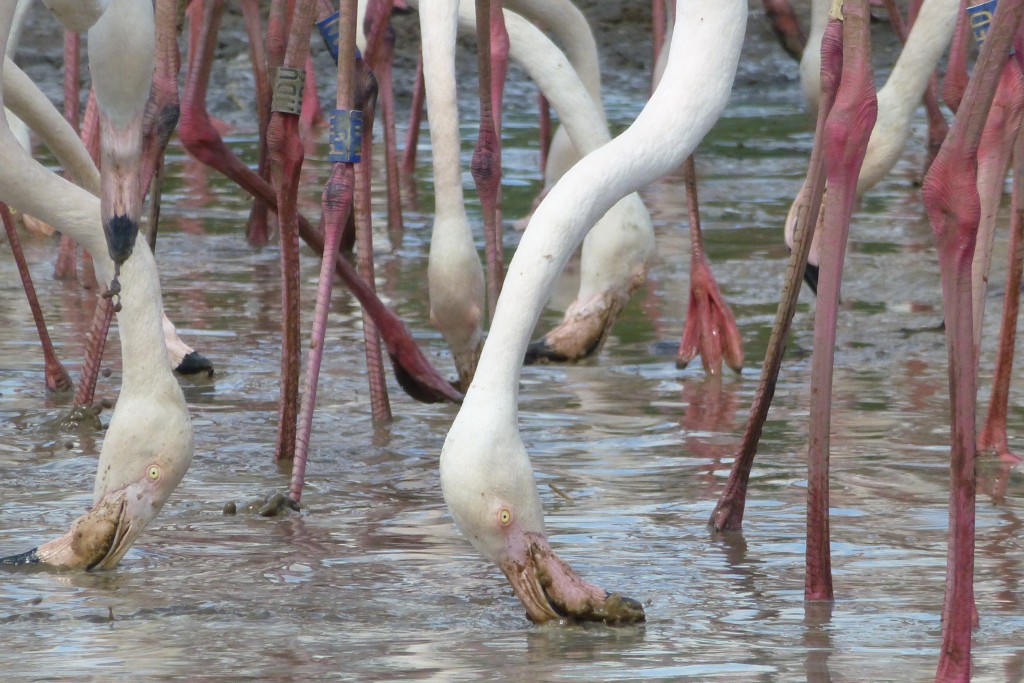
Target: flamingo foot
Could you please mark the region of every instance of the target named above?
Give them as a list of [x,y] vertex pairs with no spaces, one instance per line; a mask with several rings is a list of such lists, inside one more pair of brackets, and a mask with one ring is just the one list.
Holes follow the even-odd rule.
[[300,504],[286,495],[279,492],[267,494],[264,498],[250,501],[239,505],[232,501],[224,505],[223,515],[248,514],[263,517],[280,517],[286,515],[289,511],[299,512]]
[[741,372],[743,360],[742,342],[735,319],[717,284],[705,259],[698,259],[693,265],[688,314],[676,359],[676,367],[683,370],[699,353],[706,373],[712,375],[720,374],[723,359],[736,372]]

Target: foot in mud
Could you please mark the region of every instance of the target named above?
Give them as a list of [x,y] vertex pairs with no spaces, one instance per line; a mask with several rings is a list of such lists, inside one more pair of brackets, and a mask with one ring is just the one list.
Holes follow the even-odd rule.
[[277,492],[267,494],[264,498],[254,500],[237,505],[233,500],[224,505],[223,513],[227,515],[244,514],[265,517],[278,517],[286,515],[290,511],[298,512],[301,506],[287,495]]

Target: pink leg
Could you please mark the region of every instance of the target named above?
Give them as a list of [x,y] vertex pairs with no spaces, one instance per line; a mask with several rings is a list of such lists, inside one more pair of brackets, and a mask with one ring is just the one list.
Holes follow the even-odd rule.
[[539,171],[541,178],[545,174],[549,149],[550,149],[552,136],[552,124],[550,106],[547,100],[542,93],[538,93],[539,129],[539,142],[540,154]]
[[946,74],[942,84],[941,94],[946,105],[954,112],[958,111],[962,99],[968,82],[967,61],[968,48],[971,32],[967,23],[967,15],[966,8],[971,3],[967,0],[961,0],[960,8],[957,17],[957,23],[951,42]]
[[978,440],[978,450],[994,451],[1000,459],[1013,464],[1019,463],[1022,459],[1009,450],[1006,422],[1008,409],[1009,389],[1013,364],[1022,275],[1024,268],[1024,215],[1024,146],[1024,134],[1018,133],[1014,153],[1014,165],[1009,254],[1010,256],[996,364],[994,374],[994,382],[985,423]]
[[800,62],[807,40],[796,14],[789,0],[762,0],[765,12],[775,36],[783,50],[794,59]]
[[[278,433],[274,462],[293,461],[296,438],[299,369],[300,365],[299,250],[297,195],[304,153],[299,134],[299,114],[272,111],[267,135],[272,174],[277,192],[278,217],[280,229],[282,316],[281,384]],[[314,0],[299,0],[291,24],[283,69],[303,70],[308,53],[314,10]]]
[[943,632],[936,681],[969,681],[971,673],[971,627],[975,617],[973,589],[976,443],[975,438],[976,381],[974,361],[971,267],[980,214],[975,162],[980,138],[1013,35],[1024,13],[1023,0],[1003,0],[997,11],[950,132],[924,182],[924,198],[938,246],[948,352],[951,419],[951,478],[946,593],[943,608]]
[[[495,30],[504,33],[503,19],[499,29],[494,27],[495,17],[502,17],[500,0],[476,0],[478,65],[480,80],[480,119],[479,134],[471,165],[472,173],[480,199],[484,220],[485,248],[487,264],[487,286],[489,315],[493,317],[494,309],[500,292],[503,279],[504,261],[498,212],[498,197],[501,177],[499,131],[496,125],[494,86],[495,77],[500,71],[500,67],[492,69],[492,58],[495,52],[492,46]],[[507,56],[507,33],[505,33],[506,51]],[[500,81],[503,86],[503,74]]]
[[376,78],[384,120],[385,168],[388,193],[388,216],[389,234],[395,244],[400,243],[403,230],[403,225],[395,132],[394,100],[392,72],[395,36],[390,21],[394,0],[375,0],[369,3],[364,21],[364,29],[367,35],[367,53],[364,58]]
[[856,191],[857,180],[877,113],[870,58],[869,14],[866,0],[844,3],[843,66],[839,90],[825,126],[825,165],[829,195],[826,205],[814,329],[814,350],[812,364],[808,462],[808,491],[805,600],[833,600],[829,539],[828,488],[831,396],[834,352],[842,268]]
[[73,383],[68,373],[58,359],[43,318],[36,293],[9,209],[6,204],[0,203],[0,218],[4,225],[10,247],[15,259],[38,333],[43,353],[45,372],[45,382],[48,389],[54,392],[67,392],[73,388]]
[[[269,78],[267,68],[267,56],[262,36],[262,30],[257,0],[241,0],[240,4],[249,44],[249,53],[254,75],[256,108],[260,140],[257,174],[262,178],[269,181],[269,168],[266,147],[266,129],[269,122],[271,97]],[[269,223],[268,208],[266,202],[256,197],[247,224],[246,239],[249,244],[256,247],[262,247],[269,243]]]
[[821,94],[814,141],[806,180],[801,191],[792,249],[781,296],[754,400],[751,406],[741,444],[724,489],[709,520],[709,528],[714,532],[739,530],[742,525],[749,476],[763,427],[774,392],[790,325],[792,321],[815,226],[817,222],[825,183],[824,166],[825,124],[836,96],[842,64],[842,23],[830,17],[823,36],[821,48]]
[[64,115],[77,133],[79,129],[80,107],[80,88],[79,84],[80,74],[80,35],[66,30],[64,49]]
[[[273,187],[230,152],[211,122],[205,110],[205,98],[213,47],[216,43],[216,26],[203,26],[208,35],[203,39],[204,48],[198,54],[195,66],[189,69],[183,100],[179,134],[183,144],[192,156],[227,176],[252,195],[263,200],[271,211],[277,211],[277,198]],[[461,401],[461,394],[453,389],[420,351],[407,328],[379,299],[344,257],[339,256],[335,263],[336,271],[346,286],[374,318],[383,337],[400,384],[414,399],[425,402]],[[324,235],[300,215],[298,219],[299,236],[318,254],[324,251]],[[268,54],[271,41],[268,28]]]
[[[65,117],[75,130],[79,131],[80,110],[79,93],[80,65],[80,34],[65,31],[64,60],[64,113]],[[55,279],[68,280],[77,278],[76,267],[76,260],[77,245],[68,235],[62,235],[54,273]]]
[[180,57],[177,41],[177,0],[157,0],[155,8],[156,34],[156,62],[150,95],[145,112],[143,137],[142,190],[143,195],[151,189],[151,209],[148,234],[150,246],[155,248],[160,202],[164,152],[179,119],[178,75],[180,68]]
[[[337,252],[342,229],[352,209],[354,174],[354,164],[350,162],[335,162],[322,194],[322,203],[325,232],[325,247],[321,265],[305,379],[303,387],[289,497],[298,505],[301,500],[313,414],[315,407],[319,372],[323,353],[327,319],[334,276],[334,265],[331,256]],[[346,0],[341,7],[344,14],[339,19],[340,30],[336,106],[341,111],[352,109],[356,5],[354,0]],[[355,150],[341,150],[350,154]]]
[[72,415],[79,414],[80,409],[85,409],[91,407],[94,401],[96,384],[99,373],[104,348],[114,310],[114,306],[110,298],[103,296],[97,300],[94,310],[92,325],[87,339],[85,353],[85,360],[73,403],[76,410]]
[[684,181],[686,186],[691,238],[691,267],[689,307],[685,326],[676,359],[676,367],[684,369],[699,351],[706,374],[720,375],[723,356],[730,367],[738,373],[742,367],[743,355],[741,338],[733,315],[720,290],[711,270],[704,248],[697,198],[696,175],[694,158],[691,154],[684,163]]
[[306,80],[302,100],[302,111],[300,115],[300,130],[305,138],[311,138],[313,128],[323,125],[324,119],[318,96],[314,69],[311,56],[307,54],[304,68]]
[[[374,271],[371,215],[370,172],[372,165],[372,130],[377,91],[374,78],[364,61],[357,64],[356,106],[364,112],[364,134],[362,140],[362,159],[355,173],[355,217],[359,272],[372,291],[375,282]],[[389,422],[392,417],[383,370],[383,361],[380,348],[380,334],[369,311],[364,309],[363,322],[371,408],[374,421],[379,424]]]
[[410,209],[415,209],[417,204],[416,199],[415,166],[418,142],[424,108],[425,92],[422,55],[420,54],[417,60],[417,70],[415,83],[412,96],[410,118],[407,131],[407,135],[400,168],[400,175],[402,179],[404,196],[408,203]]

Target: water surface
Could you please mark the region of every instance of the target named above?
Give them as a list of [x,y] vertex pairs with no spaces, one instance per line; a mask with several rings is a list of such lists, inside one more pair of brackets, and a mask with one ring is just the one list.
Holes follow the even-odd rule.
[[[698,364],[679,372],[664,351],[678,341],[686,310],[689,262],[686,212],[680,178],[670,178],[643,193],[655,221],[659,244],[647,286],[635,295],[598,358],[571,367],[529,367],[523,373],[519,424],[535,465],[552,543],[586,578],[644,601],[649,621],[638,628],[531,626],[499,571],[483,561],[454,528],[440,494],[437,457],[455,407],[415,404],[390,381],[394,423],[375,427],[369,415],[358,304],[341,288],[333,303],[302,515],[278,520],[222,515],[223,504],[286,488],[287,478],[272,464],[279,368],[279,275],[276,246],[253,251],[242,236],[250,200],[172,144],[158,252],[166,309],[185,337],[217,365],[215,379],[183,382],[196,433],[196,458],[176,494],[115,571],[92,574],[17,573],[5,575],[0,591],[4,676],[34,678],[149,678],[172,674],[230,679],[616,680],[837,681],[923,680],[932,677],[938,652],[945,559],[948,445],[945,352],[936,259],[916,184],[922,159],[921,131],[894,173],[865,199],[852,229],[838,333],[832,436],[832,542],[837,601],[831,609],[803,603],[805,463],[813,297],[804,292],[752,483],[743,536],[713,540],[704,526],[724,481],[751,401],[786,259],[779,228],[803,174],[811,139],[790,64],[760,35],[747,54],[726,116],[703,145],[698,163],[708,254],[742,331],[747,360],[743,374],[708,380]],[[68,406],[46,395],[34,330],[9,257],[0,259],[0,454],[0,552],[19,552],[54,536],[89,505],[101,433],[65,431],[52,425]],[[1009,681],[1024,678],[1023,548],[1021,474],[986,457],[979,463],[976,680]],[[426,147],[418,170],[420,207],[407,212],[405,236],[389,241],[377,196],[378,288],[445,374],[454,374],[443,341],[429,323],[425,284],[432,190]],[[89,291],[52,280],[53,242],[36,238],[25,245],[60,355],[76,370],[94,299]],[[513,74],[507,117],[506,218],[521,216],[538,188],[532,90]],[[643,72],[625,67],[608,77],[607,111],[617,129],[627,125],[643,103]],[[1005,264],[1005,237],[999,237],[980,387],[987,397]],[[302,210],[314,217],[326,164],[323,144],[311,148]],[[575,293],[572,263],[540,325],[550,328]],[[118,343],[113,335],[98,395],[113,398],[119,383]],[[1024,419],[1020,383],[1011,390],[1010,445],[1020,448]],[[318,261],[303,251],[304,324],[308,326]],[[247,161],[256,158],[253,127],[242,124],[228,141]],[[505,244],[510,254],[519,236],[509,230]],[[476,130],[466,121],[467,155]]]

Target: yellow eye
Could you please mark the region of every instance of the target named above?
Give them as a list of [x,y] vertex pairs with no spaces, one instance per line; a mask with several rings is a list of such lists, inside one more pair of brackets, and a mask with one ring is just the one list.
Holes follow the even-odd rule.
[[512,515],[511,511],[507,508],[502,507],[499,512],[499,521],[502,526],[507,526],[511,523],[512,519]]
[[157,480],[160,476],[160,470],[158,466],[154,465],[149,468],[148,472],[148,476],[150,480]]

